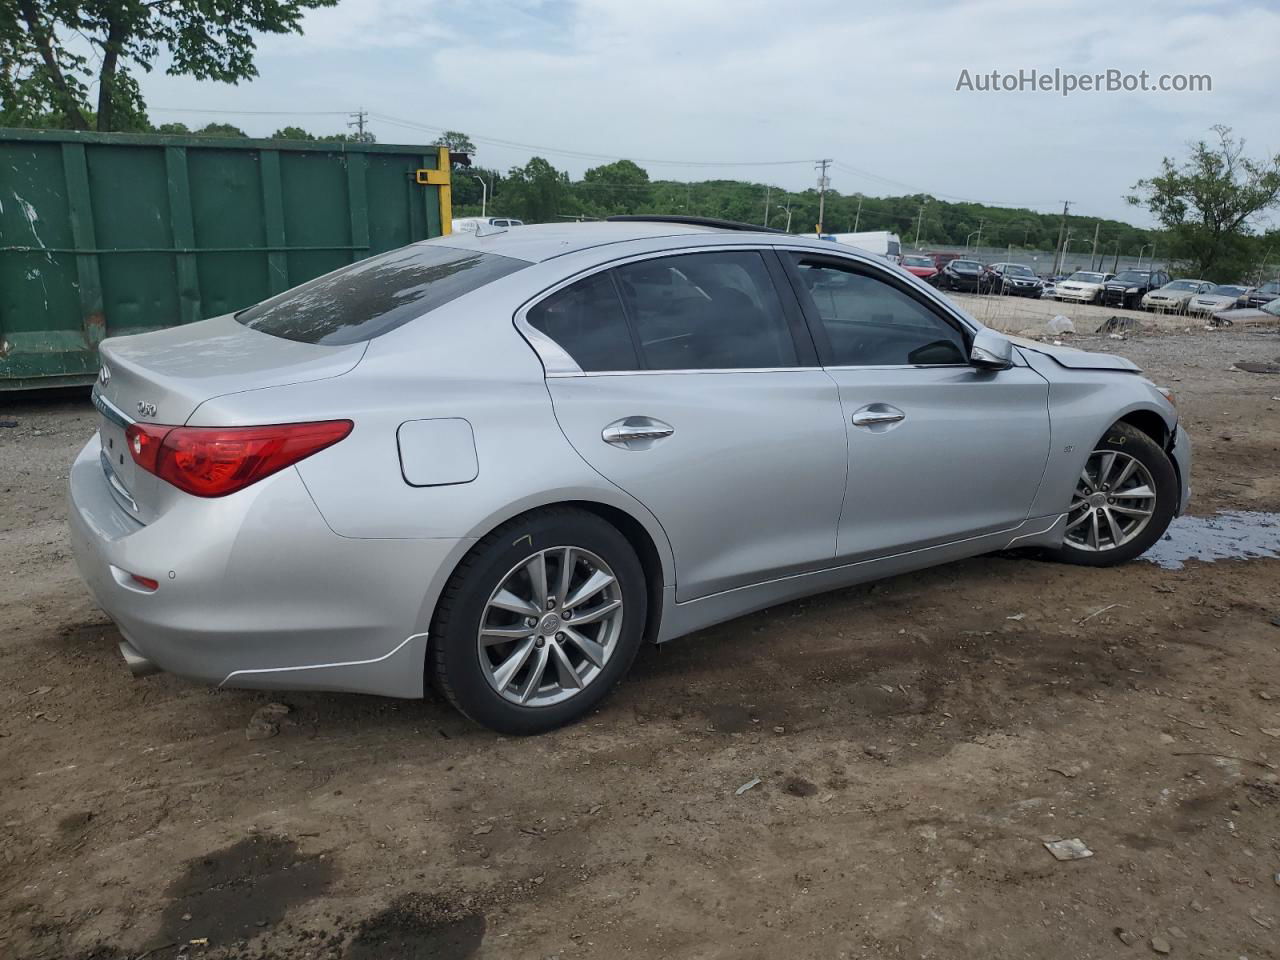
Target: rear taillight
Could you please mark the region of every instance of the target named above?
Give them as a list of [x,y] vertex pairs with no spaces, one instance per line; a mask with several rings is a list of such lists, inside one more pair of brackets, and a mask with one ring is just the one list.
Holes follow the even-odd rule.
[[246,427],[173,427],[148,424],[135,424],[129,427],[126,436],[131,454],[139,466],[188,493],[203,497],[221,497],[242,489],[343,439],[351,432],[353,425],[349,419],[329,421]]

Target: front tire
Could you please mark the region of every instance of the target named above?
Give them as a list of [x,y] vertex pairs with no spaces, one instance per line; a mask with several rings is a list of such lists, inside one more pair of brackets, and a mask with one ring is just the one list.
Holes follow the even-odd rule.
[[548,508],[510,520],[479,541],[463,560],[445,587],[433,618],[427,669],[438,688],[457,709],[477,722],[504,734],[526,735],[548,731],[578,719],[595,707],[630,668],[642,641],[647,613],[646,580],[635,550],[617,529],[593,513],[571,508]]
[[1180,493],[1176,471],[1165,451],[1147,434],[1124,422],[1110,428],[1091,454],[1077,482],[1068,513],[1063,545],[1051,555],[1062,562],[1099,567],[1123,564],[1141,555],[1163,536],[1172,519]]

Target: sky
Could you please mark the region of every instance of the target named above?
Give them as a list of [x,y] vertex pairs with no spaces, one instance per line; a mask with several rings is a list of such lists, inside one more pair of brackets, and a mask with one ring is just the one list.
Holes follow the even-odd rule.
[[[875,196],[917,193],[1051,211],[1072,200],[1072,213],[1150,223],[1123,198],[1138,179],[1157,173],[1162,156],[1184,156],[1188,142],[1211,136],[1213,124],[1231,125],[1255,157],[1280,153],[1280,99],[1277,94],[1280,3],[1252,2],[1069,0],[876,3],[851,0],[341,0],[336,7],[308,13],[302,35],[264,36],[259,43],[257,79],[234,86],[151,73],[141,79],[153,122],[231,122],[257,137],[292,123],[320,133],[345,129],[347,111],[368,110],[370,128],[382,143],[428,143],[444,128],[467,132],[477,143],[476,163],[505,170],[539,154],[577,178],[586,168],[618,158],[634,159],[656,178],[691,180],[733,177],[800,191],[816,183],[815,159],[832,158],[831,188]],[[1042,74],[1149,73],[1153,85],[1162,74],[1208,74],[1211,91],[1072,92],[956,90],[963,77],[1034,70]]]

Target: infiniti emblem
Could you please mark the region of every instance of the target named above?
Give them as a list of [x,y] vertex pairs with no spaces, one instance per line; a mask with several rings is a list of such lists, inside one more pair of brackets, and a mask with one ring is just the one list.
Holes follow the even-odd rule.
[[138,401],[136,407],[139,416],[150,418],[155,416],[157,412],[157,408],[154,403],[146,401]]

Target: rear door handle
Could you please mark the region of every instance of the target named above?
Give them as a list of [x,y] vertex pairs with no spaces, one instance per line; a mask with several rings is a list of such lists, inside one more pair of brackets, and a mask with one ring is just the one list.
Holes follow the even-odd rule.
[[852,424],[856,426],[867,427],[897,423],[905,419],[905,413],[897,408],[885,403],[873,403],[865,406],[856,411],[852,417]]
[[639,450],[646,449],[655,442],[670,436],[674,433],[674,427],[658,419],[646,416],[631,416],[613,422],[602,429],[602,439],[607,443],[627,449]]

